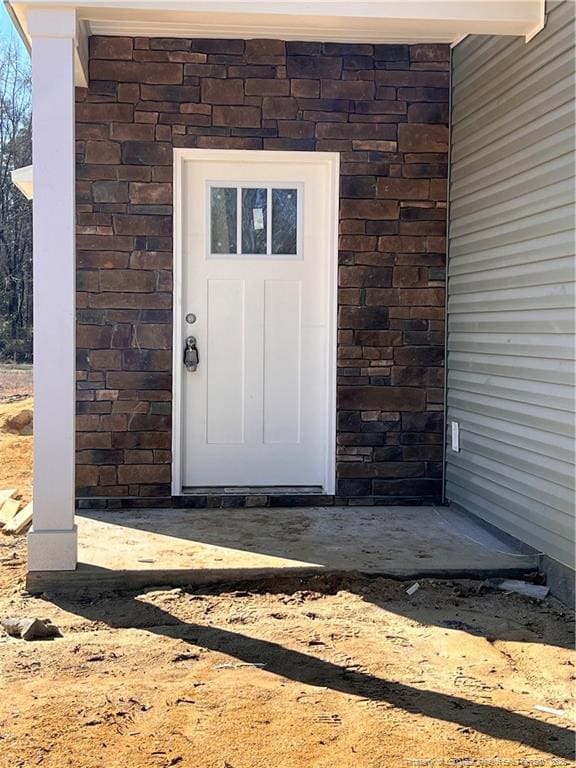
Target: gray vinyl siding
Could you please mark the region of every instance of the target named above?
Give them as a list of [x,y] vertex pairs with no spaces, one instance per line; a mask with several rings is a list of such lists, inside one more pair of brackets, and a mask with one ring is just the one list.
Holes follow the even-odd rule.
[[528,44],[516,37],[469,36],[453,50],[448,302],[447,427],[453,419],[461,424],[461,451],[455,454],[447,445],[446,498],[565,564],[574,567],[574,397],[574,2],[549,3],[546,28]]

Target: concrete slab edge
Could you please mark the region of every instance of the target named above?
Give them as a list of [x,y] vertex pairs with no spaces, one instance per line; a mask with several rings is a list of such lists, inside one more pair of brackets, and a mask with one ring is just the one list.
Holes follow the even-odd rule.
[[272,579],[293,578],[306,579],[319,576],[343,578],[357,576],[371,579],[382,578],[400,581],[409,581],[428,578],[443,580],[465,579],[482,580],[489,578],[522,578],[537,570],[537,562],[531,561],[508,568],[484,569],[421,569],[402,572],[393,572],[382,570],[366,572],[358,570],[342,570],[323,568],[220,569],[216,572],[204,569],[192,573],[191,569],[158,571],[120,571],[108,572],[98,569],[91,572],[81,567],[76,572],[62,571],[31,572],[27,574],[26,588],[29,593],[56,592],[61,593],[82,591],[91,594],[113,591],[127,592],[150,587],[175,587],[180,586],[193,588],[220,585],[234,588],[240,584],[263,584]]

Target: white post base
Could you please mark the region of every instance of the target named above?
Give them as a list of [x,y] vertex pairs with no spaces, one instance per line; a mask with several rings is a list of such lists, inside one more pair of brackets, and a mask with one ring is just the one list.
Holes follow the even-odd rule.
[[77,528],[74,524],[73,530],[56,530],[38,531],[31,529],[28,535],[28,571],[72,571],[76,569],[77,561]]

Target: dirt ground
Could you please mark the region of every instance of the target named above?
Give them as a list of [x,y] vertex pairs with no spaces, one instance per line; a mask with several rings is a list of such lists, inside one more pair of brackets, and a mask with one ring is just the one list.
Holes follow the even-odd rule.
[[[62,637],[50,641],[28,642],[0,635],[0,768],[287,768],[394,768],[398,766],[556,766],[572,764],[573,744],[575,657],[573,649],[573,615],[551,597],[538,604],[520,596],[491,591],[474,581],[442,582],[428,580],[410,597],[403,582],[359,577],[274,580],[251,586],[237,584],[207,589],[150,589],[135,593],[29,595],[25,589],[25,537],[0,536],[0,617],[47,617],[60,627]],[[29,493],[31,469],[30,401],[16,397],[26,392],[13,392],[0,408],[0,488],[16,485],[23,496]],[[553,715],[538,710],[537,705],[562,711]]]
[[32,499],[32,417],[33,410],[32,393],[32,366],[25,365],[0,364],[0,489],[15,488],[17,492],[14,496],[26,503]]
[[[150,589],[135,593],[66,596],[50,594],[33,597],[24,592],[24,541],[1,538],[0,615],[48,617],[60,627],[63,636],[52,641],[30,642],[0,637],[0,676],[5,694],[0,698],[0,767],[17,768],[40,765],[48,768],[374,768],[457,765],[530,766],[568,765],[572,750],[574,658],[570,616],[553,598],[537,604],[518,596],[482,590],[478,582],[425,582],[411,598],[405,592],[406,584],[385,580],[317,578],[301,583],[294,579],[253,586],[231,585],[215,590]],[[534,709],[538,704],[562,710],[564,714],[547,714]]]
[[32,428],[33,406],[31,397],[13,399],[0,403],[0,489],[16,489],[14,497],[26,503],[32,499]]
[[0,402],[12,401],[26,397],[32,396],[32,365],[0,363]]

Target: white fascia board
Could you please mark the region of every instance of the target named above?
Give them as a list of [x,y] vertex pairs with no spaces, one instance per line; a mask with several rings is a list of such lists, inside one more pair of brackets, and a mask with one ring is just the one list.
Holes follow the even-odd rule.
[[86,86],[87,80],[88,36],[94,35],[145,36],[155,37],[268,38],[291,40],[319,40],[327,42],[374,43],[443,43],[456,44],[469,34],[523,36],[527,41],[543,28],[545,17],[545,0],[400,0],[362,0],[356,3],[342,0],[106,0],[75,2],[69,0],[11,0],[7,6],[24,39],[29,43],[28,10],[42,8],[53,10],[75,9],[78,20],[76,59],[76,84]]
[[[188,24],[189,30],[198,22],[226,27],[230,22],[245,20],[244,27],[238,32],[248,37],[254,32],[254,25],[265,26],[278,37],[283,38],[283,25],[315,28],[316,37],[320,36],[324,41],[332,22],[349,20],[355,24],[364,24],[366,42],[374,35],[379,43],[387,33],[392,41],[402,37],[408,40],[420,40],[436,35],[438,40],[451,42],[461,34],[484,34],[529,35],[541,24],[544,0],[401,0],[371,0],[355,3],[344,0],[294,0],[275,2],[264,0],[128,0],[102,0],[97,7],[85,8],[78,4],[79,16],[104,29],[109,21],[111,29],[118,24],[118,34],[130,34],[130,21],[140,24],[158,22],[164,26]],[[23,2],[38,2],[38,0],[23,0]]]
[[33,196],[33,165],[28,165],[11,171],[11,178],[13,183],[28,200],[31,200]]
[[527,43],[535,37],[539,32],[543,30],[546,24],[546,0],[540,0],[539,18],[534,27],[529,30],[525,35],[525,42]]
[[166,11],[263,14],[326,16],[350,16],[379,18],[393,20],[420,21],[430,20],[471,22],[482,21],[525,24],[529,29],[537,23],[541,15],[542,0],[401,0],[363,0],[353,4],[346,0],[278,0],[274,2],[267,0],[101,0],[97,3],[84,2],[72,2],[68,0],[17,0],[10,3],[16,8],[26,6],[59,8],[64,7],[89,10],[116,9],[125,9],[132,12],[143,11]]

